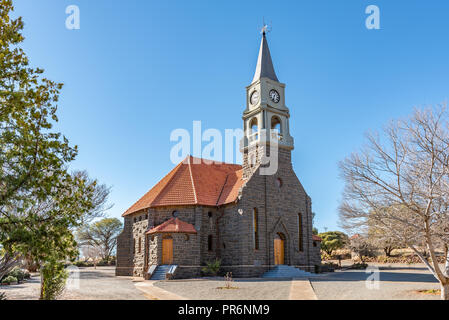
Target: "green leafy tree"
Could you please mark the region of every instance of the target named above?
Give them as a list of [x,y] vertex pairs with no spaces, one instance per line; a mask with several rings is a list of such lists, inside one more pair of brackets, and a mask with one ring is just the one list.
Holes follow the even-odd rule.
[[330,256],[335,250],[343,248],[348,241],[348,236],[342,232],[338,231],[330,231],[322,233],[318,234],[318,235],[322,240],[321,244],[321,248],[324,252]]
[[[65,281],[63,266],[68,261],[73,261],[78,255],[78,248],[72,230],[81,226],[84,217],[92,208],[92,197],[95,187],[95,182],[90,184],[76,176],[67,175],[64,180],[60,181],[53,189],[52,194],[44,201],[35,201],[35,204],[21,214],[12,214],[14,223],[4,229],[9,238],[1,239],[6,246],[14,245],[17,251],[25,253],[40,265],[41,277],[41,299],[55,299],[55,294],[62,291],[48,286],[58,287],[57,281]],[[22,216],[27,217],[22,220]]]
[[77,147],[70,146],[67,138],[52,129],[58,119],[56,114],[59,95],[62,85],[45,78],[42,69],[30,67],[28,58],[20,46],[24,39],[22,35],[23,23],[21,18],[11,19],[10,15],[13,9],[12,0],[0,0],[0,241],[1,247],[13,256],[19,253],[38,262],[41,267],[42,282],[41,287],[41,299],[54,299],[62,291],[58,288],[64,286],[65,280],[63,264],[68,260],[73,260],[78,254],[77,245],[71,230],[80,226],[88,215],[95,212],[95,188],[97,182],[88,178],[85,174],[68,174],[67,167],[77,154]]
[[105,218],[103,219],[83,227],[79,230],[77,235],[80,245],[96,247],[100,248],[101,258],[105,261],[109,261],[110,258],[116,246],[116,240],[121,231],[123,226],[121,221],[116,218]]
[[68,140],[59,133],[52,131],[53,124],[59,120],[56,115],[59,93],[63,85],[44,78],[42,69],[30,67],[28,58],[24,52],[19,46],[24,39],[21,33],[23,22],[21,18],[13,20],[9,16],[13,8],[11,0],[0,0],[0,147],[0,208],[1,212],[0,225],[11,223],[8,219],[8,213],[3,209],[9,204],[19,202],[25,209],[29,204],[32,198],[45,199],[53,186],[66,171],[66,163],[72,161],[77,153],[77,148],[69,146]]

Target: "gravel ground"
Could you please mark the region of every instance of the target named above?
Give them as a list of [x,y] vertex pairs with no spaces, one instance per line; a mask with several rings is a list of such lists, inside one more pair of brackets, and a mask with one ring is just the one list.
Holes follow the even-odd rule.
[[[363,270],[349,270],[321,275],[310,279],[313,288],[318,299],[340,300],[349,299],[363,300],[368,299],[384,300],[399,299],[439,300],[439,295],[421,294],[415,291],[420,290],[439,289],[439,284],[423,265],[378,265],[380,269],[379,278],[379,289],[367,289],[366,280],[369,275]],[[198,300],[206,299],[219,300],[235,299],[240,300],[266,299],[285,300],[289,298],[291,285],[291,281],[269,281],[258,279],[235,279],[233,285],[236,289],[216,289],[224,286],[224,280],[211,280],[167,281],[155,282],[155,286],[189,299]],[[114,277],[114,267],[100,267],[96,269],[90,268],[80,268],[80,280],[78,289],[67,289],[60,299],[93,300],[144,300],[145,298],[141,291],[136,288],[135,284],[130,277]],[[31,280],[24,284],[8,286],[0,286],[0,292],[5,292],[9,300],[33,300],[38,299],[40,281],[39,276],[33,276]]]
[[291,286],[291,281],[270,281],[255,279],[245,280],[235,279],[232,285],[238,289],[216,289],[225,285],[224,281],[212,280],[172,281],[165,281],[157,282],[153,285],[174,293],[185,298],[195,300],[288,300]]
[[312,286],[318,299],[337,300],[345,300],[349,299],[364,300],[370,299],[381,300],[440,300],[439,295],[422,294],[415,291],[420,290],[439,289],[439,285],[437,281],[424,266],[418,266],[414,265],[413,267],[401,265],[388,266],[384,265],[377,265],[380,267],[379,280],[379,289],[369,289],[366,285],[366,280],[371,275],[362,270],[349,270],[332,273],[323,277],[310,279]]
[[[80,273],[79,288],[72,288],[69,283],[68,287],[60,298],[62,300],[144,300],[146,299],[141,292],[135,286],[130,277],[115,277],[115,267],[97,267],[97,269],[91,268],[81,268]],[[40,280],[39,276],[33,276],[30,281],[20,285],[4,286],[0,287],[0,292],[5,292],[9,300],[36,300],[39,296],[39,292]],[[74,280],[73,284],[77,284]]]

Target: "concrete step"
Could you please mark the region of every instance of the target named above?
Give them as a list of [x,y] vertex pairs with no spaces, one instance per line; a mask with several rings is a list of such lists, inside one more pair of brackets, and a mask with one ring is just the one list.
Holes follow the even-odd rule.
[[303,270],[291,266],[283,265],[279,265],[263,274],[262,278],[302,278],[312,276],[312,274]]
[[150,279],[153,280],[165,280],[167,272],[169,271],[171,266],[169,265],[161,265],[156,268]]

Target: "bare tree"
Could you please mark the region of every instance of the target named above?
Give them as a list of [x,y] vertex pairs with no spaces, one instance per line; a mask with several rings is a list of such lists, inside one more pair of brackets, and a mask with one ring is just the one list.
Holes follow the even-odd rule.
[[84,223],[88,224],[93,220],[97,218],[101,218],[105,216],[106,211],[107,211],[113,207],[113,204],[108,203],[109,196],[112,188],[104,184],[98,184],[97,180],[90,178],[87,171],[76,171],[71,174],[74,176],[80,178],[90,185],[93,184],[95,185],[93,193],[92,200],[93,208],[84,217]]
[[81,249],[83,256],[87,259],[92,261],[96,270],[97,263],[101,260],[102,254],[102,248],[98,247],[100,246],[90,245],[83,245]]
[[[372,246],[377,248],[382,249],[387,257],[391,257],[392,251],[395,249],[404,248],[405,246],[402,241],[398,240],[388,232],[382,226],[378,227],[377,224],[377,220],[373,219],[369,219],[369,224],[368,229],[367,240]],[[389,230],[393,229],[400,228],[400,225],[394,228],[390,228]]]
[[1,279],[7,274],[16,266],[20,263],[20,255],[18,254],[11,254],[1,248],[0,249],[0,279]]
[[349,239],[348,246],[351,251],[355,256],[359,258],[361,263],[365,263],[364,258],[366,257],[373,256],[374,254],[375,249],[369,239],[359,234],[355,235]]
[[84,226],[78,230],[77,237],[81,245],[85,245],[90,246],[97,247],[101,249],[101,258],[107,262],[109,262],[111,256],[116,246],[116,240],[118,236],[121,232],[123,227],[122,223],[119,219],[115,218],[105,218],[101,220],[93,223],[89,225]]
[[[376,222],[376,226],[388,237],[404,243],[416,253],[441,284],[441,298],[449,301],[449,257],[446,252],[444,269],[439,266],[437,258],[437,250],[448,245],[449,224],[449,117],[445,106],[439,106],[434,109],[416,110],[410,118],[393,122],[383,130],[382,135],[376,133],[367,135],[368,142],[362,150],[353,154],[340,163],[341,175],[345,182],[344,196],[340,209],[340,218],[342,227],[353,232],[357,230],[366,230],[371,220]],[[430,256],[426,258],[416,247],[424,244]]]

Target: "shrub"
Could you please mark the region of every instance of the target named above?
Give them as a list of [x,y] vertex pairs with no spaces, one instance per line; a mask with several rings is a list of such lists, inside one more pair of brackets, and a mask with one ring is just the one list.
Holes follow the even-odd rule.
[[77,267],[86,267],[91,266],[90,264],[84,261],[77,261],[73,264]]
[[5,277],[2,281],[2,285],[3,284],[9,285],[13,283],[17,283],[18,281],[19,280],[15,277],[11,276],[9,276]]
[[220,269],[221,263],[222,262],[218,259],[215,260],[215,261],[207,263],[207,266],[202,268],[203,273],[208,274],[215,276],[217,275]]
[[8,276],[11,276],[16,278],[18,282],[22,282],[24,279],[28,279],[31,277],[30,273],[26,270],[22,269],[18,267],[16,267],[10,272],[9,272]]
[[355,263],[349,268],[352,269],[366,269],[368,266],[368,264],[363,262],[359,263]]
[[103,259],[101,260],[97,263],[97,266],[111,266],[115,265],[115,262],[116,261]]
[[30,271],[26,270],[27,269],[22,269],[22,270],[24,274],[24,279],[29,279],[31,278],[31,274]]
[[323,272],[334,272],[335,269],[339,269],[340,268],[338,264],[331,262],[326,262],[328,263],[323,263],[320,267],[320,271]]
[[232,272],[228,272],[225,277],[225,288],[228,289],[235,289],[237,288],[232,286],[233,282]]

